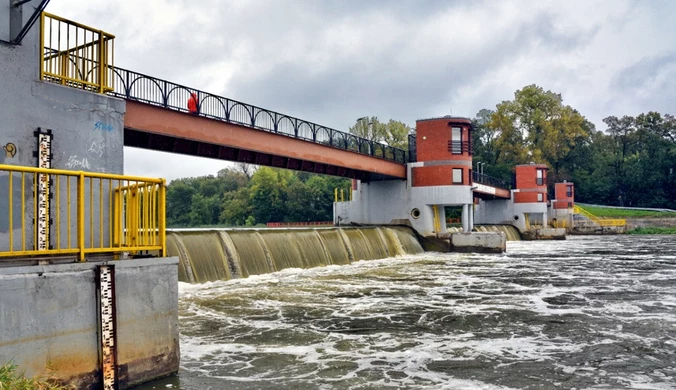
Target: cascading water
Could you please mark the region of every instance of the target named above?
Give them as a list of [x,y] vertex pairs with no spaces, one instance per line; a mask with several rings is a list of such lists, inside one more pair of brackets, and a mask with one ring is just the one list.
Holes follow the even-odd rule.
[[288,268],[308,268],[329,265],[344,265],[354,261],[378,259],[401,255],[422,253],[423,250],[412,231],[404,227],[365,227],[357,228],[299,229],[269,230],[189,230],[167,231],[167,250],[169,256],[176,256],[180,258],[179,273],[179,281],[194,283],[245,277],[273,272]]
[[[521,237],[516,227],[508,225],[477,225],[474,227],[477,232],[501,232],[505,233],[507,241],[521,241]],[[458,227],[452,227],[448,228],[448,232],[455,233],[462,232],[462,228]]]

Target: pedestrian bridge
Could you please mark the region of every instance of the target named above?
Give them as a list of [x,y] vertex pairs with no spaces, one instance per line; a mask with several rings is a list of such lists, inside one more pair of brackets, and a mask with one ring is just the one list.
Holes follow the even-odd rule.
[[[41,79],[125,99],[127,103],[124,118],[124,145],[139,148],[332,175],[368,181],[407,179],[406,164],[415,161],[410,152],[301,119],[140,73],[113,66],[114,36],[75,23],[44,12],[42,24],[50,27],[43,30]],[[484,175],[475,175],[472,183],[477,196],[492,198],[509,198],[509,191],[496,185],[494,179]],[[91,34],[94,38],[63,47],[57,31],[75,27]]]

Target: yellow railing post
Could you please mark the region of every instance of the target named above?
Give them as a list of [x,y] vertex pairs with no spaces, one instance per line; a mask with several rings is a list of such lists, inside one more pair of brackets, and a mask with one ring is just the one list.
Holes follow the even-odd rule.
[[85,228],[84,230],[85,222],[85,179],[84,172],[80,171],[78,177],[78,190],[77,203],[78,211],[77,226],[79,256],[78,258],[81,262],[85,261]]
[[338,187],[334,188],[334,202],[338,203],[338,188],[336,188]]
[[45,35],[44,28],[45,20],[45,16],[44,11],[40,17],[40,80],[44,80],[45,60]]
[[433,210],[433,218],[434,230],[437,234],[441,232],[441,225],[439,213],[437,204],[432,206]]
[[160,206],[160,211],[158,216],[159,220],[160,230],[160,244],[162,247],[162,257],[166,257],[166,180],[162,179],[160,186],[160,194],[159,198]]
[[104,44],[104,35],[103,31],[99,31],[99,55],[98,62],[99,72],[98,85],[99,93],[104,93],[104,74],[105,62],[104,51],[105,53]]

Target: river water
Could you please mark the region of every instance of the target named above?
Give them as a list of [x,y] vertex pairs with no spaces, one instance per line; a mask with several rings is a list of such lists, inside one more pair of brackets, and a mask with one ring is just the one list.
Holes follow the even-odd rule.
[[296,269],[242,279],[194,285],[181,283],[179,301],[181,341],[181,370],[178,376],[145,385],[142,389],[525,389],[676,389],[676,236],[569,237],[566,241],[508,242],[507,254],[495,255],[431,253],[302,270]]

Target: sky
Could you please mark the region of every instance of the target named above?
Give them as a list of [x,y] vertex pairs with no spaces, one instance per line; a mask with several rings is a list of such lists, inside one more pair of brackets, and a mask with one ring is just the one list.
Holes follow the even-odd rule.
[[[534,1],[484,0],[465,1],[401,0],[267,0],[234,1],[218,0],[123,0],[96,2],[89,0],[52,0],[47,11],[115,34],[115,65],[345,131],[361,116],[376,116],[381,120],[398,119],[413,127],[417,119],[448,115],[474,117],[478,111],[512,99],[515,91],[533,83],[563,95],[564,103],[573,107],[603,131],[603,118],[653,111],[676,114],[676,0]],[[214,174],[232,163],[149,151],[125,147],[125,174],[171,178]]]

